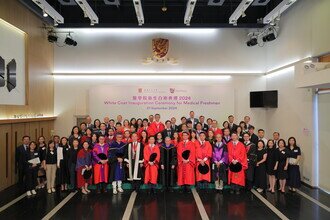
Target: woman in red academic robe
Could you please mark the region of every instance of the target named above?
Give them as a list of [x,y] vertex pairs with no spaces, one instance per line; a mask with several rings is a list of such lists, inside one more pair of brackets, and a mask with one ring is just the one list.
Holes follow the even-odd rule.
[[231,136],[232,140],[227,144],[229,163],[237,164],[235,163],[241,163],[242,167],[241,171],[237,172],[232,172],[229,168],[228,173],[228,182],[231,186],[231,193],[236,192],[236,194],[240,194],[240,193],[239,189],[245,186],[245,171],[248,167],[246,150],[245,151],[245,147],[238,139],[238,135],[234,132]]
[[[93,168],[94,180],[94,184],[98,185],[98,188],[97,193],[99,193],[102,187],[102,192],[106,192],[106,185],[108,182],[109,165],[108,164],[108,153],[109,145],[105,142],[105,138],[102,134],[99,137],[99,143],[95,144],[95,145],[92,152],[93,161],[93,165],[94,169]],[[104,158],[99,158],[100,154],[105,154]]]
[[[145,172],[144,183],[150,185],[150,190],[155,193],[154,189],[157,183],[160,157],[160,150],[158,145],[155,145],[155,138],[156,137],[153,136],[149,137],[148,143],[144,148],[144,160]],[[155,152],[156,156],[151,162],[150,158],[151,159],[150,157]]]
[[90,190],[88,190],[88,185],[91,184],[91,177],[85,179],[84,176],[84,172],[87,171],[91,171],[92,167],[92,161],[91,154],[89,148],[89,143],[86,141],[82,143],[83,147],[83,148],[78,151],[77,158],[76,170],[77,172],[77,188],[81,188],[83,194],[86,194],[90,192]]
[[[183,132],[182,135],[183,140],[178,144],[177,149],[178,168],[177,172],[178,178],[178,185],[182,187],[184,185],[184,189],[188,191],[188,186],[190,185],[194,185],[195,183],[195,170],[194,172],[196,162],[195,145],[190,141],[189,140],[189,133],[187,132]],[[190,151],[189,156],[186,160],[182,156],[182,154],[185,150],[189,150]]]
[[[211,171],[210,162],[212,155],[212,148],[211,144],[207,141],[205,141],[206,135],[204,132],[201,132],[199,136],[200,140],[196,142],[196,161],[197,159],[196,166],[196,180],[198,183],[199,187],[203,187],[201,186],[204,185],[204,188],[208,188],[208,184],[211,180],[211,174],[210,176]],[[209,171],[205,174],[203,174],[199,171],[198,167],[201,163],[202,166],[207,166],[209,167]]]

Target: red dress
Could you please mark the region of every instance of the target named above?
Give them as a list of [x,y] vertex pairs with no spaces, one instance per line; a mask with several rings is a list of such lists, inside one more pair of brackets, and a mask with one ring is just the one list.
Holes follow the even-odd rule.
[[[203,141],[205,142],[202,144],[198,141],[196,141],[196,180],[199,181],[206,181],[210,182],[211,181],[211,177],[210,173],[211,169],[210,164],[210,160],[212,156],[212,148],[211,144],[207,141]],[[205,158],[207,159],[205,163],[206,164],[208,165],[210,169],[208,173],[206,174],[201,174],[198,170],[197,168],[200,163],[198,160],[199,159],[204,160]]]
[[157,122],[155,121],[151,123],[147,130],[149,138],[151,136],[155,136],[157,133],[162,132],[165,128],[164,124],[161,122]]
[[[195,170],[194,172],[196,161],[195,146],[191,141],[187,141],[185,145],[183,141],[181,141],[177,146],[177,153],[178,165],[177,169],[178,177],[178,184],[179,186],[184,185],[194,185],[195,183]],[[182,152],[186,150],[190,150],[189,161],[188,163],[183,163]]]
[[109,145],[105,143],[102,147],[98,142],[94,147],[92,152],[93,166],[94,184],[102,183],[103,182],[107,183],[108,181],[109,167],[108,163],[104,164],[101,164],[99,163],[100,159],[98,156],[98,154],[103,153],[108,157],[108,153]]
[[232,160],[236,160],[242,164],[242,169],[240,172],[236,173],[234,173],[229,170],[228,171],[228,184],[236,184],[241,186],[245,186],[245,171],[247,168],[248,167],[246,150],[244,144],[238,141],[235,147],[233,141],[230,141],[227,145],[229,161],[230,164]]
[[85,184],[86,183],[91,184],[92,182],[92,178],[90,178],[87,180],[85,180],[82,174],[82,170],[86,168],[85,166],[89,166],[88,167],[92,165],[92,159],[90,150],[87,150],[81,149],[78,151],[77,158],[76,170],[77,172],[77,187],[80,188],[84,186]]
[[[157,184],[158,174],[159,165],[160,157],[160,150],[158,146],[156,145],[153,147],[151,147],[148,143],[145,147],[144,145],[144,158],[145,174],[144,183],[146,184],[150,183],[153,184]],[[157,155],[156,159],[154,161],[154,165],[150,165],[149,162],[150,156],[152,153],[156,153]]]

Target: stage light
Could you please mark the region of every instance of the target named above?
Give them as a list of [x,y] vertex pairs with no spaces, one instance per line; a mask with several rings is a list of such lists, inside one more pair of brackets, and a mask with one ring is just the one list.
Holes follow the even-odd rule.
[[43,10],[43,17],[48,17],[48,15],[44,9]]
[[263,38],[263,42],[267,42],[272,41],[276,39],[275,33],[273,32],[270,33],[264,36],[263,36],[262,40]]
[[48,33],[48,40],[50,43],[54,43],[55,42],[56,43],[58,38],[56,34],[57,33],[55,33],[51,31],[49,32]]
[[252,36],[251,39],[246,42],[247,46],[249,47],[254,46],[258,44],[258,41],[257,36]]
[[64,42],[65,42],[65,44],[72,46],[77,46],[77,42],[74,40],[72,38],[70,34],[68,34]]

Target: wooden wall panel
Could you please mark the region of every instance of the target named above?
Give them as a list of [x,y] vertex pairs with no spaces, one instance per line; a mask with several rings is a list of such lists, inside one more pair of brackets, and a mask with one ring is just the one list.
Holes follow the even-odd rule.
[[[20,145],[22,144],[22,138],[25,134],[26,136],[25,127],[26,127],[25,123],[19,123],[15,124],[12,124],[11,129],[11,160],[14,165],[15,159],[15,148]],[[13,164],[11,171],[13,175],[12,174],[12,178],[11,182],[15,184],[18,180],[18,175],[16,171],[15,173],[15,167]]]
[[1,190],[8,187],[12,184],[12,174],[11,169],[13,164],[11,160],[11,125],[1,125],[0,128],[0,153],[1,157],[0,164],[0,171],[1,175],[0,182],[0,190]]
[[330,62],[330,54],[329,54],[319,57],[319,62]]
[[21,3],[17,0],[0,0],[0,18],[6,21],[27,33],[27,46],[26,61],[28,66],[27,69],[28,79],[26,79],[29,86],[27,101],[28,105],[18,106],[7,106],[0,105],[0,118],[6,118],[13,117],[14,114],[36,114],[41,113],[45,115],[54,115],[54,86],[53,77],[50,75],[53,70],[53,44],[49,43],[47,39],[47,33],[42,27],[44,22]]
[[40,130],[39,129],[39,122],[33,122],[29,123],[30,127],[29,125],[29,131],[31,132],[29,132],[31,139],[31,141],[37,141],[38,139]]

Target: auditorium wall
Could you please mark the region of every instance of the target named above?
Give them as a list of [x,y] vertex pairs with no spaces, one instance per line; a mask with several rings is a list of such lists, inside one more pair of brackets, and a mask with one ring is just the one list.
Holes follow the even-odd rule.
[[[99,85],[113,85],[122,86],[123,92],[125,91],[125,86],[136,85],[138,81],[134,80],[94,79],[96,80],[84,79],[55,78],[55,113],[58,117],[55,123],[55,132],[61,135],[68,135],[72,127],[76,122],[76,116],[86,115],[90,114],[88,101],[89,97],[89,89]],[[253,90],[265,90],[265,76],[240,76],[236,75],[231,77],[231,79],[222,80],[224,79],[209,81],[211,80],[203,79],[195,80],[187,78],[184,82],[185,85],[207,86],[212,85],[232,87],[234,92],[234,100],[233,105],[234,112],[232,112],[239,121],[246,115],[250,115],[252,119],[251,123],[255,124],[258,128],[265,127],[266,116],[266,109],[251,109],[249,106],[249,92]],[[141,83],[140,85],[182,85],[183,82],[172,80],[168,80],[156,81],[150,80]],[[221,125],[228,115],[221,114],[221,109],[219,109],[219,113],[217,118]],[[182,116],[188,116],[189,112],[186,112],[185,115],[175,115],[179,124],[179,118]],[[111,112],[105,112],[104,116],[116,117],[116,115],[112,115]],[[123,114],[125,117],[125,113],[123,109]],[[202,108],[199,108],[200,113]]]

